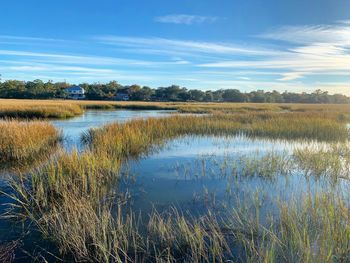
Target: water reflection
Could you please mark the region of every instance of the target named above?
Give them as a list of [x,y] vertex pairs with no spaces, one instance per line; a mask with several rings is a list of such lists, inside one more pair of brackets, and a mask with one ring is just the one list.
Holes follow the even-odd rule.
[[[124,166],[124,173],[126,178],[120,186],[119,191],[131,193],[130,205],[135,212],[141,211],[147,214],[154,208],[159,211],[163,211],[172,206],[189,211],[193,214],[201,213],[213,208],[221,207],[227,209],[234,207],[236,202],[244,197],[256,194],[266,195],[266,200],[287,200],[311,191],[313,192],[326,191],[331,187],[337,187],[330,182],[304,176],[304,172],[287,162],[294,148],[312,147],[324,145],[323,143],[294,141],[255,139],[250,139],[244,136],[224,137],[204,136],[200,137],[190,136],[168,142],[165,148],[141,160],[131,161]],[[339,184],[342,189],[349,187],[348,181],[343,181]],[[272,167],[270,166],[270,162],[282,162]],[[266,205],[271,211],[271,202],[267,201]],[[260,174],[252,174],[261,169]]]

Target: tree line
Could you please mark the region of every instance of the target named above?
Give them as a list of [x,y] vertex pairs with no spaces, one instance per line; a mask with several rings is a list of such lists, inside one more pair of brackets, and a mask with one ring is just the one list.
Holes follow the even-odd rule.
[[[93,100],[115,100],[117,94],[127,94],[131,100],[140,101],[179,101],[183,102],[187,101],[210,102],[242,102],[267,103],[350,103],[350,98],[341,94],[330,94],[326,91],[317,90],[311,93],[280,92],[276,91],[266,92],[262,90],[247,92],[242,92],[237,89],[225,89],[204,91],[196,89],[189,89],[175,85],[166,87],[152,88],[145,86],[134,85],[124,86],[115,81],[111,81],[103,84],[99,83],[88,84],[90,83],[83,83],[78,85],[85,89],[85,93],[86,99]],[[8,80],[0,83],[0,98],[33,99],[64,99],[67,95],[64,89],[72,85],[65,82],[51,82],[53,81],[44,82],[41,80],[28,81]]]

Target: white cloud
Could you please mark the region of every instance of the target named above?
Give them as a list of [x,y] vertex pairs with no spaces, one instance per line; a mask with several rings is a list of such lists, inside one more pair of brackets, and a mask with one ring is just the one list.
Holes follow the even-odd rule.
[[301,78],[302,78],[304,73],[300,72],[288,72],[286,73],[282,73],[282,78],[278,79],[281,81],[288,81],[295,80]]
[[113,65],[136,66],[145,66],[154,67],[167,65],[171,65],[188,64],[189,62],[184,60],[180,61],[154,61],[140,60],[128,59],[113,57],[98,56],[80,55],[71,55],[56,53],[32,52],[16,50],[0,50],[0,55],[20,57],[30,57],[30,59],[26,59],[26,61],[37,62],[48,62],[70,64],[100,65]]
[[0,35],[0,40],[9,40],[24,41],[28,41],[45,42],[65,42],[68,40],[53,38],[48,38],[36,37],[20,36],[4,35]]
[[300,44],[306,44],[325,43],[335,45],[346,46],[350,45],[350,23],[341,22],[333,25],[315,25],[293,26],[285,26],[263,34],[258,35],[259,37],[267,39],[283,41]]
[[203,53],[215,55],[238,55],[236,54],[255,56],[279,55],[283,52],[278,51],[267,48],[252,46],[245,44],[240,45],[229,43],[211,42],[199,41],[183,40],[160,38],[155,37],[151,38],[128,37],[116,36],[98,36],[94,38],[101,43],[117,46],[128,47],[132,47],[136,49],[144,49],[149,48],[153,50],[173,52],[182,52]]
[[182,24],[189,25],[207,23],[212,23],[218,20],[218,17],[210,16],[186,15],[188,14],[169,14],[171,15],[160,16],[153,19],[157,22],[163,23]]

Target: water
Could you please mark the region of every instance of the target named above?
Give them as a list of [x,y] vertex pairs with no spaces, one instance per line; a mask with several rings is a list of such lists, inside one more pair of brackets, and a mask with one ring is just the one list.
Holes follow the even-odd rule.
[[[262,220],[265,220],[264,213],[277,211],[275,199],[286,200],[296,196],[300,196],[309,191],[323,191],[335,187],[341,191],[349,186],[348,181],[342,181],[336,187],[325,181],[306,177],[301,171],[292,169],[288,175],[278,174],[270,178],[256,176],[236,177],[233,172],[238,161],[243,158],[260,158],[271,153],[289,156],[296,147],[300,148],[314,146],[322,143],[310,142],[258,139],[252,139],[242,136],[225,137],[203,136],[188,136],[170,141],[161,149],[139,160],[130,161],[123,166],[121,181],[115,186],[120,193],[128,193],[127,207],[145,216],[154,209],[160,212],[166,211],[173,206],[187,214],[198,215],[204,214],[209,210],[214,211],[218,214],[224,214],[234,208],[239,200],[253,199],[256,194],[264,198],[262,213]],[[69,151],[75,146],[82,151],[83,147],[80,142],[81,135],[89,129],[99,127],[111,122],[124,122],[131,119],[167,116],[172,111],[141,111],[119,110],[117,111],[87,111],[81,116],[66,120],[51,121],[55,126],[61,130],[64,136],[63,146]],[[21,228],[8,220],[0,220],[0,241],[18,239],[21,235]],[[24,249],[31,251],[43,245],[39,234],[34,232],[24,238]],[[9,192],[4,175],[0,178],[0,190]],[[0,204],[4,204],[10,201],[8,197],[0,194]],[[0,206],[0,213],[4,211],[4,206]],[[25,258],[17,262],[27,262]]]
[[[192,214],[201,214],[212,208],[216,209],[222,207],[229,209],[234,207],[237,200],[247,196],[252,196],[257,193],[267,195],[267,200],[273,199],[287,200],[296,196],[300,196],[309,191],[322,191],[330,187],[330,183],[312,178],[306,178],[302,172],[296,169],[292,171],[287,176],[283,174],[270,178],[256,176],[236,178],[232,172],[238,161],[253,158],[259,159],[271,153],[285,155],[292,155],[293,149],[314,146],[317,142],[304,142],[276,140],[252,139],[243,136],[225,137],[203,136],[199,137],[189,136],[169,142],[165,148],[143,159],[129,162],[124,168],[124,174],[127,179],[122,181],[119,191],[131,193],[130,205],[135,212],[141,211],[146,214],[155,209],[160,212],[174,206],[178,209],[188,211]],[[266,201],[266,208],[271,211],[271,203]],[[343,186],[349,186],[346,180]]]

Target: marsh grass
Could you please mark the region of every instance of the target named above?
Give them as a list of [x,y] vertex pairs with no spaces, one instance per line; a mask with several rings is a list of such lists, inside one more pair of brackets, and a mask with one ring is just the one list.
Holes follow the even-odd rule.
[[0,164],[4,166],[15,162],[17,166],[22,166],[36,159],[45,155],[55,148],[61,139],[61,134],[54,126],[46,122],[34,121],[25,121],[5,120],[0,122]]
[[226,228],[233,230],[232,235],[236,236],[235,243],[245,251],[241,255],[241,260],[248,262],[348,262],[350,258],[349,250],[350,248],[350,234],[349,207],[340,195],[333,193],[322,193],[314,194],[306,193],[303,198],[289,200],[279,203],[279,210],[277,215],[270,215],[270,222],[264,225],[259,222],[259,213],[253,213],[242,207],[235,208],[232,214],[226,219],[228,223]]
[[[84,152],[60,153],[50,161],[27,176],[15,178],[11,181],[12,193],[3,193],[14,201],[6,217],[26,220],[35,225],[44,238],[54,241],[61,255],[71,261],[88,262],[223,262],[229,260],[238,260],[250,262],[346,262],[349,258],[350,222],[348,205],[338,193],[322,194],[308,194],[299,201],[292,200],[280,202],[278,213],[270,214],[268,224],[261,224],[262,206],[258,198],[252,203],[237,202],[236,207],[223,218],[215,217],[211,211],[200,217],[194,217],[183,214],[175,209],[162,213],[153,210],[147,220],[141,218],[132,211],[123,211],[123,202],[115,191],[120,175],[121,164],[131,158],[139,158],[163,146],[168,140],[183,136],[202,135],[231,135],[244,134],[249,137],[258,136],[289,139],[306,139],[332,141],[344,141],[349,134],[344,122],[323,113],[276,113],[256,113],[218,114],[199,116],[174,116],[167,118],[133,120],[123,124],[113,123],[97,129],[92,129],[82,137],[88,147]],[[271,155],[261,159],[245,159],[238,164],[236,172],[243,176],[257,176],[269,178],[275,174],[286,173],[285,160],[275,155]],[[300,152],[300,159],[305,160]]]
[[0,102],[0,118],[11,118],[28,119],[51,118],[68,118],[76,116],[82,114],[83,112],[82,108],[78,105],[70,102],[48,101],[32,100],[6,100],[2,99]]
[[[105,233],[99,231],[108,231],[103,227],[109,227],[109,219],[111,215],[107,193],[113,194],[109,191],[113,186],[112,182],[116,179],[120,164],[117,160],[112,160],[102,156],[97,156],[87,152],[80,154],[76,151],[70,154],[62,152],[43,166],[34,171],[28,176],[13,178],[10,182],[12,193],[3,193],[14,201],[15,211],[10,211],[2,217],[21,219],[32,222],[42,234],[44,238],[48,238],[57,243],[61,253],[74,255],[77,259],[94,254],[98,248],[93,245],[102,242]],[[96,256],[103,252],[99,251]]]
[[257,177],[261,177],[265,179],[275,179],[280,176],[288,176],[293,168],[291,161],[288,154],[284,152],[279,152],[269,151],[271,152],[261,154],[257,153],[249,156],[243,155],[238,157],[237,160],[234,160],[231,165],[231,175],[237,178]]
[[4,243],[0,243],[0,262],[5,262],[9,263],[14,261],[15,257],[15,251],[17,247],[18,247],[20,242],[18,241],[12,241],[10,242]]
[[[331,193],[324,192],[315,194],[307,193],[302,197],[298,196],[287,201],[277,201],[278,211],[267,215],[266,223],[261,222],[263,211],[262,201],[258,195],[250,194],[256,198],[240,201],[222,217],[216,217],[212,211],[200,217],[186,216],[174,208],[161,213],[154,210],[146,220],[138,217],[134,212],[122,211],[122,206],[117,204],[117,209],[113,209],[112,204],[104,198],[97,203],[91,200],[85,192],[83,199],[80,194],[69,194],[65,197],[50,199],[50,206],[41,207],[43,203],[37,202],[37,211],[32,214],[34,222],[38,225],[41,232],[45,233],[44,237],[54,240],[58,245],[62,254],[75,261],[96,262],[224,262],[228,260],[243,262],[345,262],[349,261],[350,238],[350,213],[348,205],[341,194],[335,192]],[[20,204],[26,203],[22,196]],[[34,211],[30,205],[27,211]],[[47,211],[45,216],[41,210]]]
[[[110,191],[111,181],[118,178],[120,164],[105,155],[97,155],[91,152],[80,154],[75,151],[71,154],[63,153],[55,160],[35,172],[29,177],[20,178],[12,182],[14,193],[11,197],[15,201],[15,209],[7,216],[28,219],[35,224],[44,237],[53,241],[58,245],[61,255],[68,260],[91,262],[223,262],[228,260],[250,262],[345,262],[349,261],[350,241],[350,209],[341,192],[306,193],[301,197],[291,198],[287,201],[276,201],[277,211],[267,215],[268,220],[261,220],[265,215],[262,196],[255,193],[247,194],[248,199],[237,199],[235,206],[222,217],[214,216],[215,212],[209,211],[200,217],[185,215],[173,207],[161,213],[155,210],[145,218],[141,218],[132,211],[123,211],[123,203],[115,203],[114,193]],[[260,161],[272,161],[263,171],[280,171],[278,158],[272,155],[265,157],[249,159],[249,167],[244,170],[249,172],[248,176],[261,174]]]

